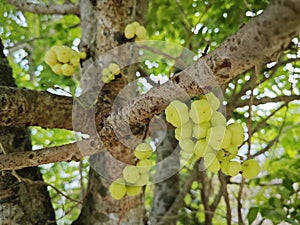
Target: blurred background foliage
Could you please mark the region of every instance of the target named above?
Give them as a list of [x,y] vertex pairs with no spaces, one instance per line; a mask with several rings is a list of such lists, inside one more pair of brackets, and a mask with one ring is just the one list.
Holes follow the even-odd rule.
[[[247,71],[220,88],[224,97],[224,103],[227,107],[227,115],[243,124],[247,129],[247,140],[242,147],[243,153],[242,157],[253,156],[260,161],[263,169],[259,177],[241,184],[241,177],[231,179],[227,186],[232,209],[233,224],[237,224],[237,201],[241,201],[244,207],[242,211],[245,224],[300,224],[300,100],[289,101],[287,96],[299,96],[300,82],[299,38],[294,38],[289,49],[285,50],[278,61],[264,65],[256,78],[254,70]],[[75,16],[41,15],[19,11],[4,0],[0,0],[0,34],[18,87],[45,91],[70,96],[75,94],[80,78],[79,70],[74,78],[55,75],[43,60],[45,52],[54,45],[66,45],[77,50],[80,43],[80,19]],[[149,40],[160,40],[178,44],[193,52],[198,57],[212,51],[229,36],[233,34],[253,17],[263,12],[270,1],[264,0],[247,0],[241,1],[219,0],[195,0],[191,1],[175,0],[149,0],[149,6],[147,30]],[[88,160],[84,159],[81,163],[58,163],[41,166],[45,181],[51,184],[49,188],[59,224],[70,224],[80,213],[80,200],[84,195],[88,177]],[[194,182],[185,199],[185,205],[180,211],[178,224],[201,224],[204,219],[204,210],[200,194],[201,184]],[[31,127],[32,144],[34,149],[61,145],[76,141],[74,132],[60,129],[45,129],[38,127]],[[141,66],[154,81],[167,79],[173,71],[172,65],[146,60]],[[215,212],[213,224],[226,224],[226,205],[223,198]],[[207,173],[210,184],[209,200],[213,201],[220,184],[216,175]],[[154,188],[150,186],[146,188],[145,208],[150,212]],[[188,171],[185,167],[181,172],[182,183]],[[266,100],[266,96],[276,99],[281,96],[283,101]],[[242,199],[238,199],[238,192],[243,189]],[[64,1],[50,1],[61,4]],[[50,3],[44,0],[39,2]]]

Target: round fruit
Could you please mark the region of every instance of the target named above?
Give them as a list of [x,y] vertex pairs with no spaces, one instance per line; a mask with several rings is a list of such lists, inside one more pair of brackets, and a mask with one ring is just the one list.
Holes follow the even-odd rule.
[[194,124],[193,129],[193,133],[194,137],[198,139],[205,138],[207,134],[208,129],[211,127],[210,123],[208,122],[204,122],[199,124]]
[[63,75],[67,76],[71,76],[75,71],[75,68],[72,66],[68,64],[63,64],[61,68]]
[[179,146],[180,146],[182,150],[188,153],[193,153],[195,145],[193,141],[190,139],[181,139],[179,142]]
[[224,137],[222,142],[221,144],[221,148],[226,148],[230,146],[231,142],[232,135],[231,134],[229,130],[227,129],[225,129]]
[[148,184],[149,180],[149,175],[147,173],[143,173],[139,175],[141,176],[140,177],[138,181],[133,185],[137,186],[144,186]]
[[107,77],[111,76],[112,73],[111,72],[108,68],[104,68],[102,71],[102,76],[106,76]]
[[101,80],[105,83],[108,83],[112,80],[107,76],[102,76]]
[[229,160],[228,159],[224,159],[222,160],[221,161],[221,170],[224,174],[229,175],[228,172],[228,168]]
[[70,60],[70,64],[74,67],[76,68],[79,67],[80,63],[80,57],[78,56],[73,56]]
[[193,127],[193,123],[190,119],[188,122],[184,124],[180,127],[177,127],[175,130],[175,138],[178,140],[183,139],[187,139],[191,138],[192,134]]
[[212,114],[212,110],[207,100],[203,99],[201,99],[192,102],[191,107],[189,114],[194,123],[198,123],[197,124],[204,122],[209,122],[211,118]]
[[56,52],[57,57],[58,61],[60,61],[62,63],[68,63],[72,57],[72,53],[71,49],[70,49],[66,47],[63,47],[59,48]]
[[129,165],[125,167],[123,171],[123,177],[127,183],[133,184],[137,182],[140,177],[139,171],[137,167],[135,166]]
[[212,127],[208,129],[207,133],[206,140],[209,145],[216,150],[219,150],[221,147],[225,134],[226,128],[223,126],[215,126],[217,127]]
[[206,153],[207,151],[208,153],[209,148],[211,148],[208,144],[205,139],[201,139],[197,141],[194,148],[194,152],[197,157],[198,158],[203,157]]
[[233,145],[238,146],[242,144],[244,140],[244,130],[242,126],[243,125],[241,125],[237,123],[232,123],[227,126],[227,129],[231,132],[232,136],[231,143]]
[[219,161],[228,160],[229,160],[227,156],[227,152],[224,151],[224,149],[220,149],[217,154],[217,157]]
[[247,179],[251,179],[255,177],[259,174],[260,170],[260,166],[258,162],[256,160],[252,159],[245,161],[242,164],[242,176]]
[[134,151],[134,155],[139,159],[145,159],[149,158],[152,154],[152,147],[147,143],[139,143],[141,144],[137,145]]
[[146,30],[144,26],[140,26],[136,28],[136,36],[141,40],[142,39],[146,39]]
[[114,199],[118,200],[122,199],[125,195],[127,190],[125,184],[125,180],[122,178],[118,178],[118,179],[111,183],[111,185],[109,187],[109,191],[111,195]]
[[216,173],[217,172],[220,170],[220,164],[214,153],[207,153],[204,157],[204,165],[207,169],[208,171]]
[[130,39],[134,37],[136,33],[136,27],[132,24],[128,24],[125,28],[124,34],[125,32],[125,37],[128,39]]
[[213,92],[210,92],[203,96],[203,99],[206,99],[209,103],[211,108],[215,111],[219,108],[220,104],[220,100],[215,96]]
[[86,59],[87,55],[86,52],[80,52],[79,55],[82,60]]
[[62,72],[62,64],[58,63],[57,63],[52,67],[51,67],[53,72],[59,75],[60,75],[64,74]]
[[63,49],[63,46],[59,46],[55,45],[57,46],[52,46],[50,50],[54,51],[56,54],[62,47]]
[[136,166],[137,166],[137,169],[138,167],[140,173],[142,174],[144,173],[148,173],[152,166],[152,164],[150,160],[146,159],[141,159],[143,160],[139,160]]
[[211,125],[214,126],[226,126],[226,119],[222,113],[217,111],[213,113],[211,120]]
[[140,194],[142,189],[141,190],[141,186],[126,186],[127,191],[127,195],[130,196],[135,196]]
[[44,60],[45,58],[45,61],[48,65],[53,66],[57,63],[57,60],[55,52],[52,50],[50,50],[46,52],[45,56]]
[[230,176],[234,176],[238,175],[242,168],[241,164],[235,161],[229,161],[227,169],[229,177]]
[[177,100],[174,100],[166,107],[165,112],[166,116],[166,120],[174,126],[177,127],[181,127],[183,123],[184,124],[187,123],[189,120],[188,108],[186,104]]
[[238,152],[238,150],[237,146],[229,145],[231,146],[229,146],[225,149],[224,150],[226,153],[226,155],[228,159],[232,159],[235,158]]
[[140,26],[139,22],[136,21],[131,23],[133,27],[137,28],[138,27]]
[[120,74],[120,68],[118,64],[114,63],[110,63],[108,67],[109,71],[110,70],[112,74],[116,75]]

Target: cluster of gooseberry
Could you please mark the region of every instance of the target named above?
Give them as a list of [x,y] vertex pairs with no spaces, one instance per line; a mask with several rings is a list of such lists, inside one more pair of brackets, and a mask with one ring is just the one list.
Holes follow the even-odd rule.
[[141,25],[137,22],[133,22],[131,23],[126,25],[125,29],[124,34],[127,39],[130,39],[135,38],[135,41],[139,41],[146,40],[146,31],[145,27]]
[[124,168],[122,173],[123,177],[119,178],[112,182],[109,187],[109,191],[111,195],[114,199],[118,200],[122,199],[125,195],[130,196],[134,196],[139,195],[141,191],[143,186],[147,185],[149,178],[148,172],[151,168],[152,164],[149,158],[152,154],[152,147],[147,143],[141,143],[134,149],[134,154],[138,160],[136,166],[132,165],[128,165]]
[[220,103],[219,99],[211,92],[207,94],[200,96],[199,99],[192,101],[190,108],[183,102],[176,100],[172,101],[165,110],[166,116],[166,120],[175,127],[175,138],[179,141],[179,145],[183,151],[194,154],[197,159],[203,158],[205,167],[210,171],[215,173],[221,170],[225,175],[234,176],[241,173],[244,178],[250,179],[258,175],[260,171],[260,167],[257,161],[252,159],[242,162],[235,161],[234,158],[242,158],[237,156],[238,152],[238,147],[244,142],[244,130],[241,124],[236,123],[232,123],[228,125],[226,119],[221,112],[217,111],[219,109]]
[[84,52],[77,52],[74,50],[66,46],[53,46],[51,49],[46,52],[45,57],[45,61],[51,68],[53,72],[59,75],[61,75],[70,76],[74,74],[75,70],[79,67],[80,63],[80,59],[85,59],[86,57],[86,53]]
[[120,68],[118,64],[114,63],[110,63],[108,67],[103,69],[102,72],[102,80],[104,83],[108,83],[115,79],[115,75],[121,74],[120,73]]

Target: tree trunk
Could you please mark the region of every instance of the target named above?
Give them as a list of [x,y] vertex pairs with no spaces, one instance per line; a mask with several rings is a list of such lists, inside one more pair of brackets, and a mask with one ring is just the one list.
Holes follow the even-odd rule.
[[[36,224],[40,225],[45,224],[56,224],[54,211],[52,207],[46,185],[34,181],[42,181],[42,176],[37,166],[15,171],[3,171],[0,175],[0,220],[2,225],[9,224],[23,225]],[[0,154],[5,154],[7,153],[25,151],[31,149],[31,141],[29,132],[25,126],[20,126],[16,127],[0,127]],[[12,71],[3,53],[3,46],[0,39],[0,85],[7,86],[15,86],[14,80],[12,76]],[[6,105],[3,101],[1,105]]]
[[[121,169],[118,163],[111,159],[113,158],[127,164],[134,164],[135,160],[131,148],[127,147],[117,142],[110,143],[111,154],[106,152],[95,155],[90,158],[91,166],[89,176],[88,190],[84,200],[81,213],[77,220],[72,224],[76,225],[83,224],[87,225],[92,224],[110,225],[121,224],[143,224],[144,209],[142,199],[142,194],[136,197],[126,197],[119,201],[112,199],[108,191],[109,184],[115,179],[121,175]],[[85,71],[88,71],[89,66],[97,61],[101,55],[111,49],[116,47],[124,42],[123,32],[126,24],[135,21],[145,25],[145,17],[147,14],[147,1],[136,1],[132,0],[128,1],[123,1],[109,0],[107,1],[81,1],[80,6],[81,22],[82,32],[81,47],[87,50],[89,59],[85,61],[82,70],[82,76],[85,77]],[[103,119],[108,116],[111,110],[112,104],[115,98],[123,88],[127,84],[135,78],[135,66],[130,66],[122,71],[122,76],[104,86],[98,96],[96,111],[100,115],[95,119],[97,130],[100,130],[103,126]]]
[[[163,141],[157,148],[156,154],[157,158],[156,176],[156,181],[152,206],[151,212],[151,216],[150,220],[152,225],[158,224],[160,220],[166,213],[172,205],[176,198],[179,193],[179,180],[180,158],[180,154],[179,149],[175,149],[178,143],[174,136],[174,128],[169,127],[166,137]],[[177,213],[168,217],[168,225],[176,225],[177,219]]]

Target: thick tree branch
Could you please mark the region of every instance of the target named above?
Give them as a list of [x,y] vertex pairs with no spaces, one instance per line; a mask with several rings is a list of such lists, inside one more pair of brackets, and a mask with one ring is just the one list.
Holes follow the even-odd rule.
[[80,14],[79,10],[79,6],[78,4],[74,4],[68,3],[70,4],[55,5],[53,4],[49,5],[33,3],[19,0],[7,0],[8,3],[13,5],[22,11],[31,12],[37,14],[60,14],[64,15],[69,14],[79,15]]
[[10,87],[0,86],[0,126],[16,126],[21,125],[34,126],[38,126],[50,128],[63,128],[72,130],[72,113],[73,99],[68,97],[55,95],[47,92],[42,92],[31,90],[23,89],[19,89]]
[[[228,38],[213,52],[199,59],[195,64],[181,72],[171,81],[151,90],[143,96],[133,99],[128,106],[112,113],[108,119],[109,124],[116,131],[123,131],[124,125],[129,123],[133,125],[146,121],[153,116],[163,111],[170,101],[175,99],[188,100],[190,96],[196,96],[208,91],[217,86],[225,83],[234,77],[256,65],[276,60],[280,54],[289,44],[292,38],[300,33],[300,0],[288,0],[284,1],[276,0],[266,10],[243,27],[234,35]],[[100,133],[102,140],[111,139],[104,134],[107,134],[107,129],[103,129]],[[117,134],[119,138],[126,140],[127,132]]]
[[19,152],[4,154],[0,154],[0,170],[16,170],[21,169],[27,167],[31,167],[50,163],[66,161],[73,161],[71,160],[77,161],[81,160],[84,156],[88,156],[102,151],[96,141],[92,139],[88,140],[84,140],[76,143],[69,144],[57,147],[52,147],[33,151],[29,150],[24,152]]

